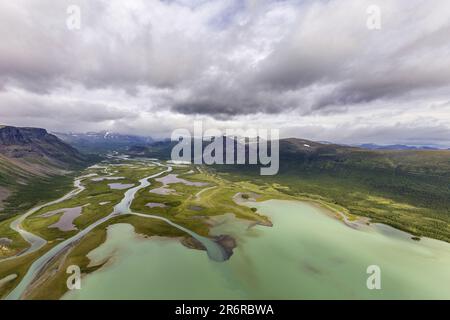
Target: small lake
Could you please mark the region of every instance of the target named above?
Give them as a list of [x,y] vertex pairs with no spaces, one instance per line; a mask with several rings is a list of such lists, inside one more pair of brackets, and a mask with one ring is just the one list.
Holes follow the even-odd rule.
[[116,183],[112,183],[107,185],[111,188],[109,189],[119,190],[123,190],[128,189],[134,186],[134,184],[128,184]]
[[179,178],[177,174],[169,174],[154,180],[161,182],[165,186],[171,184],[181,183],[190,186],[199,186],[197,187],[205,186],[209,185],[209,183],[201,182],[194,182]]
[[75,230],[78,230],[76,226],[74,225],[73,221],[81,215],[84,206],[80,206],[72,208],[67,208],[59,209],[52,211],[39,215],[39,217],[51,217],[58,214],[62,214],[58,221],[51,225],[47,228],[57,228],[63,232]]
[[[248,223],[236,219],[231,215],[224,215],[220,224],[213,228],[212,235],[229,234],[237,239],[238,245],[229,261],[217,262],[208,259],[206,252],[186,248],[176,240],[156,237],[146,239],[135,234],[133,226],[127,224],[117,224],[109,227],[107,241],[88,255],[93,264],[98,263],[113,255],[111,260],[99,270],[83,278],[81,290],[66,293],[64,299],[317,299],[450,299],[450,244],[425,238],[420,241],[411,240],[408,234],[386,226],[375,224],[354,229],[329,216],[320,208],[305,202],[272,200],[259,203],[250,203],[261,212],[271,217],[274,227],[255,226],[250,229]],[[368,290],[366,284],[368,276],[366,270],[371,264],[381,267],[381,290]]]

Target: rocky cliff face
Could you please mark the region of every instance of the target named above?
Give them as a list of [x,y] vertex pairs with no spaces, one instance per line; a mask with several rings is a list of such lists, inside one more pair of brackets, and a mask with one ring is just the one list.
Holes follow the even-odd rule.
[[30,128],[20,128],[14,127],[7,126],[0,128],[0,145],[24,145],[30,143],[32,143],[33,139],[42,139],[47,133],[46,129]]
[[32,160],[30,159],[45,160],[56,165],[63,167],[69,166],[73,164],[79,164],[85,161],[85,157],[74,148],[65,143],[55,136],[48,133],[45,129],[37,128],[21,128],[9,126],[0,127],[0,154],[10,158]]

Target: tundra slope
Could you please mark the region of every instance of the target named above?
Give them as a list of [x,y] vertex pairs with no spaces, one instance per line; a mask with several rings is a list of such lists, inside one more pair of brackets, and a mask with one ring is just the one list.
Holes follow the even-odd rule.
[[315,199],[345,208],[353,215],[368,217],[374,222],[384,223],[418,236],[425,236],[450,242],[450,150],[412,150],[400,151],[372,150],[328,144],[324,144],[298,139],[286,139],[280,141],[280,166],[279,175],[260,177],[258,168],[250,166],[215,166],[215,169],[235,181],[248,180],[260,184],[275,184],[280,192],[290,195]]
[[6,219],[15,213],[22,212],[32,207],[39,202],[47,200],[63,194],[70,189],[72,182],[72,171],[80,169],[88,164],[90,159],[80,153],[76,149],[65,143],[44,129],[36,128],[21,128],[10,126],[0,126],[0,199],[2,210],[0,208],[0,220]]

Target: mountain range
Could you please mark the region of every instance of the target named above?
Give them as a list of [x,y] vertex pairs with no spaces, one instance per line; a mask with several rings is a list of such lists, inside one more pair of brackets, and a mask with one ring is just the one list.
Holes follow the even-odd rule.
[[105,131],[101,131],[99,132],[77,133],[65,133],[55,132],[53,134],[65,142],[75,147],[81,151],[88,153],[106,153],[110,151],[115,151],[119,152],[126,151],[130,146],[137,145],[148,145],[155,141],[150,137],[122,134]]
[[370,143],[366,143],[368,144],[360,144],[355,146],[357,146],[365,149],[374,150],[440,150],[445,149],[447,148],[438,147],[430,145],[414,146],[401,144],[385,145],[381,145]]

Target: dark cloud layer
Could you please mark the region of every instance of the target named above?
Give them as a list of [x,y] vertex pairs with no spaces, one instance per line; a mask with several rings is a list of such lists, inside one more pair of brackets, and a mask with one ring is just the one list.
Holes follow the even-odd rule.
[[[227,121],[243,121],[264,122],[277,114],[292,124],[305,125],[305,116],[312,121],[322,118],[322,126],[339,128],[339,121],[366,122],[365,130],[373,135],[384,123],[384,112],[397,111],[397,120],[409,127],[423,116],[423,110],[449,100],[450,78],[450,19],[450,3],[444,0],[314,1],[227,0],[209,1],[199,0],[143,1],[40,0],[36,1],[17,0],[0,3],[0,115],[4,120],[18,123],[58,115],[62,121],[77,121],[81,130],[96,121],[105,126],[145,131],[144,119],[163,117],[170,120],[163,124],[168,129],[199,116],[212,117],[217,125]],[[450,120],[446,106],[437,110],[440,115],[426,122],[428,139],[437,139],[444,122]],[[81,30],[69,30],[66,25],[67,7],[74,4],[81,8]],[[368,6],[376,4],[381,8],[381,30],[369,30],[366,25]]]

